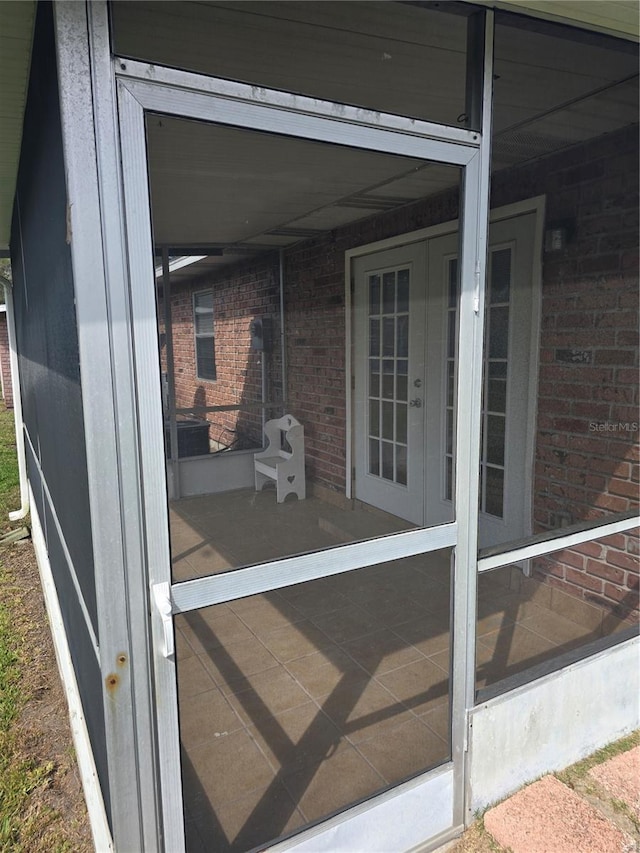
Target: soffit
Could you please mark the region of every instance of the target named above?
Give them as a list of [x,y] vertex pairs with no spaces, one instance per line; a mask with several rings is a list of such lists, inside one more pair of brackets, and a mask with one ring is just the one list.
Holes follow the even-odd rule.
[[581,27],[586,29],[629,39],[637,42],[639,38],[640,16],[640,6],[636,0],[552,0],[478,0],[473,0],[473,3],[516,12],[549,20]]
[[24,111],[26,99],[35,13],[35,3],[31,0],[22,0],[22,2],[0,2],[0,250],[8,248],[8,243],[21,142]]

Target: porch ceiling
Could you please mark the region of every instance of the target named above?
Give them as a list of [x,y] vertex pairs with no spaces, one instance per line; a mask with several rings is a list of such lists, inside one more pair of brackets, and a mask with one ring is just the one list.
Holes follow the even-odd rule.
[[[412,202],[454,185],[459,177],[455,169],[418,161],[218,127],[154,116],[148,126],[155,243],[183,246],[211,246],[220,252],[202,263],[208,267],[223,265],[268,247],[286,247],[312,236]],[[498,170],[540,157],[638,121],[637,51],[634,46],[592,36],[572,41],[563,30],[545,31],[508,16],[499,21],[496,39],[493,169]],[[352,60],[341,55],[340,75],[357,79],[362,59],[355,52]],[[293,56],[287,69],[288,53],[275,50],[283,79],[295,79],[297,59]],[[290,19],[302,26],[300,4],[292,3]],[[190,277],[200,269],[185,267],[176,277]],[[343,22],[348,34],[354,23]],[[208,7],[224,7],[228,4],[204,4]]]
[[[153,32],[161,51],[177,51],[185,41],[174,36],[175,23],[187,20],[193,40],[188,47],[188,62],[222,61],[227,64],[220,75],[242,80],[242,54],[232,50],[234,27],[247,27],[240,17],[251,18],[256,51],[243,51],[284,80],[325,86],[323,97],[349,100],[349,93],[373,86],[381,99],[391,98],[389,110],[441,119],[443,109],[452,123],[458,114],[464,45],[464,15],[448,15],[414,4],[401,4],[403,12],[388,17],[389,3],[141,3],[114,3],[115,22],[119,9],[130,16],[129,44]],[[213,200],[231,213],[237,190],[211,172],[175,167],[168,127],[151,169],[157,197],[153,212],[157,243],[216,244],[222,249],[217,264],[269,246],[286,246],[309,236],[411,201],[452,184],[452,174],[431,167],[404,174],[368,168],[366,153],[358,156],[359,182],[326,159],[322,171],[328,178],[319,189],[305,184],[304,159],[292,162],[288,180],[279,189],[279,206],[272,206],[274,181],[259,180],[262,154],[251,163],[256,181],[250,194],[250,217],[227,217],[225,234],[207,225]],[[637,55],[631,42],[605,40],[597,46],[598,35],[587,34],[577,40],[562,37],[578,30],[542,31],[532,18],[511,18],[518,26],[506,26],[507,17],[499,27],[496,49],[494,168],[499,169],[540,156],[637,121]],[[33,0],[0,3],[0,253],[7,247],[21,138],[35,8]],[[308,47],[323,29],[337,31],[337,42],[347,47],[316,68]],[[207,30],[196,22],[212,15],[221,16],[230,34],[222,58],[212,49]],[[235,152],[222,144],[216,147],[217,164],[242,162]],[[209,203],[183,205],[179,218],[170,215],[186,197],[208,199]],[[620,0],[615,9],[638,18],[637,5]],[[580,17],[578,6],[593,12],[594,3],[573,3],[572,15]],[[602,23],[577,20],[577,25],[603,29]],[[180,65],[168,55],[149,59]],[[180,222],[180,234],[168,226],[171,220]],[[383,56],[384,63],[372,63],[372,58]],[[341,188],[333,177],[344,175]],[[465,12],[465,4],[451,4],[457,8]],[[379,53],[386,43],[394,47]],[[428,24],[419,26],[421,14]],[[184,133],[174,128],[176,139]],[[365,61],[366,72],[357,64]]]

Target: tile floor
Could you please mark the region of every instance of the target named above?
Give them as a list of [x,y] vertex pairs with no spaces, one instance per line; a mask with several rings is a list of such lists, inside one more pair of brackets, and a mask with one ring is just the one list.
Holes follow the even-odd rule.
[[[188,850],[247,851],[449,759],[449,551],[441,551],[322,579],[176,616],[179,701]],[[407,526],[397,519],[364,510],[348,512],[313,498],[277,506],[273,493],[241,492],[175,501],[170,512],[174,580],[183,580],[274,558],[391,532]],[[563,601],[560,592],[524,578],[516,568],[481,576],[478,603],[477,686],[482,687],[600,635],[603,615],[590,605]]]

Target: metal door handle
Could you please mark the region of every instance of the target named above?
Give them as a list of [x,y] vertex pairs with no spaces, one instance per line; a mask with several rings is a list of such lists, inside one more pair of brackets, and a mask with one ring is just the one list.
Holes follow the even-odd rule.
[[414,407],[418,408],[422,407],[422,402],[421,398],[416,398],[412,400],[409,402],[410,407]]
[[163,635],[163,647],[161,652],[165,658],[173,658],[175,653],[174,634],[172,619],[173,606],[171,601],[170,584],[167,582],[161,582],[152,586],[152,593],[154,602],[162,621]]

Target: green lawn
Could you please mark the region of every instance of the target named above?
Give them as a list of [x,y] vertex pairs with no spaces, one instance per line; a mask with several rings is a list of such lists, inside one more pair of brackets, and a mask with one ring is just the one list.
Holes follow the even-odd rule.
[[[41,635],[49,629],[42,617],[41,599],[32,551],[27,543],[15,545],[0,542],[0,851],[10,853],[62,853],[73,849],[58,811],[49,801],[48,793],[56,783],[58,765],[46,757],[48,745],[39,740],[33,723],[25,723],[23,713],[35,695],[42,691],[43,679],[48,677],[42,646]],[[12,524],[7,513],[20,508],[20,495],[13,415],[0,401],[0,536],[17,527],[28,525],[28,517]]]
[[20,496],[18,467],[17,462],[13,411],[5,408],[4,404],[0,402],[0,535],[17,526],[22,526],[24,521],[11,524],[8,517],[9,512],[20,508]]

